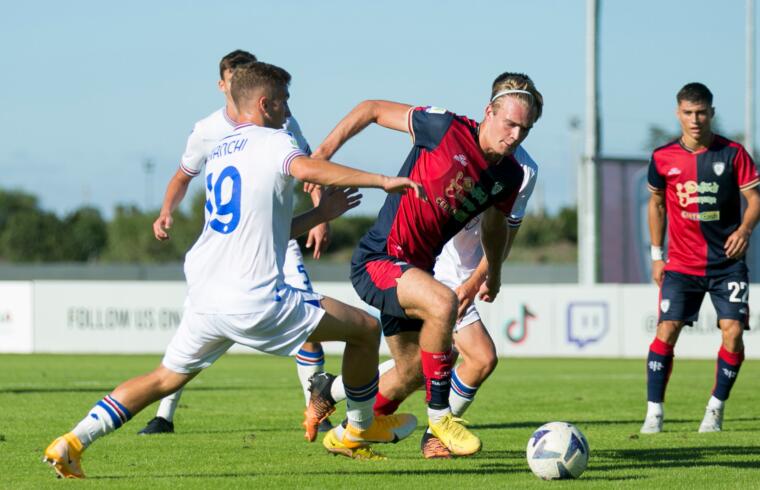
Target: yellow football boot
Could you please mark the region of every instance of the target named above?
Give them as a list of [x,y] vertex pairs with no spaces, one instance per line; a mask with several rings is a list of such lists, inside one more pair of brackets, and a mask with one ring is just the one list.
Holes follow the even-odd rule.
[[351,448],[346,447],[338,438],[335,433],[335,429],[331,429],[324,437],[322,443],[326,450],[332,454],[337,455],[342,455],[354,459],[372,461],[379,461],[386,460],[386,457],[376,452],[368,445]]
[[86,478],[81,467],[81,456],[84,448],[77,436],[70,432],[54,440],[46,449],[42,461],[52,466],[57,474],[58,478],[72,478],[79,479]]
[[450,450],[453,455],[460,456],[468,456],[476,453],[481,450],[481,443],[480,439],[469,431],[463,424],[463,420],[455,417],[449,413],[436,423],[429,419],[430,432],[436,437]]

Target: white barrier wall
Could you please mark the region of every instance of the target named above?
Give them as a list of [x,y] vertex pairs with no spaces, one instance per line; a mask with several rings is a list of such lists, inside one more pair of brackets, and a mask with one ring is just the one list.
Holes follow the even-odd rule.
[[163,351],[179,325],[186,288],[184,282],[100,281],[40,281],[34,283],[34,352],[51,353],[158,353]]
[[[103,353],[161,353],[180,323],[186,285],[181,282],[145,282],[41,281],[37,282],[0,282],[0,352]],[[528,285],[524,286],[504,286],[495,304],[477,304],[484,322],[494,338],[500,357],[644,357],[653,338],[657,315],[657,288],[647,285],[607,285],[592,287],[569,285]],[[676,355],[685,358],[714,358],[720,345],[720,336],[711,302],[705,299],[698,324],[685,329],[676,348]],[[377,316],[377,311],[363,304],[348,283],[315,283],[315,289],[321,293],[361,308]],[[756,328],[746,333],[745,340],[747,358],[760,358],[760,294],[757,299],[750,298],[751,322]],[[326,346],[327,352],[340,352],[343,344],[336,343]],[[250,352],[247,348],[236,347],[233,351]]]
[[33,321],[32,310],[33,292],[32,283],[24,282],[12,282],[0,281],[0,352],[15,353],[28,353],[33,352]]

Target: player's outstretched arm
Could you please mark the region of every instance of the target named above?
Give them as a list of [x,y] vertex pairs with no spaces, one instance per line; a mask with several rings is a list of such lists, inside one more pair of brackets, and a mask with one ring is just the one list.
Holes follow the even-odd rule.
[[[324,222],[317,225],[309,230],[307,240],[305,244],[306,248],[313,248],[313,259],[320,259],[322,251],[326,250],[330,241],[330,230],[328,222]],[[314,186],[314,188],[305,191],[309,193],[313,204],[315,207],[319,205],[322,193],[322,189],[318,186]]]
[[365,100],[358,105],[341,120],[317,149],[311,154],[315,158],[329,160],[345,142],[360,132],[372,123],[391,129],[404,132],[409,132],[408,123],[408,113],[411,108],[409,105],[395,102],[379,100]]
[[399,193],[409,189],[413,191],[418,198],[426,199],[422,185],[405,177],[392,177],[367,172],[328,161],[311,157],[301,156],[294,159],[289,168],[291,176],[303,181],[326,186],[367,188],[378,188],[390,193]]
[[756,186],[752,188],[742,191],[742,195],[746,198],[747,206],[744,213],[741,224],[727,239],[724,248],[727,257],[732,258],[738,258],[744,255],[748,246],[751,234],[760,219],[760,195]]
[[648,220],[650,236],[650,241],[652,248],[652,277],[654,282],[660,287],[663,279],[665,263],[662,254],[662,248],[664,240],[666,217],[665,196],[664,191],[652,191],[648,205]]
[[350,209],[359,205],[363,196],[359,193],[357,188],[337,189],[339,188],[325,188],[318,204],[313,209],[294,217],[291,224],[291,238],[295,238],[312,229],[317,225],[321,223],[325,223],[340,216]]
[[487,262],[487,277],[482,287],[480,296],[483,301],[492,302],[498,294],[501,284],[501,266],[504,259],[508,237],[507,225],[505,216],[495,207],[490,207],[483,214],[481,242],[484,250],[484,258]]
[[[464,315],[467,309],[473,303],[476,296],[482,299],[485,297],[490,297],[488,289],[484,285],[488,275],[488,262],[486,258],[482,257],[477,267],[465,281],[458,287],[455,290],[459,300],[458,314],[457,319],[461,319]],[[511,227],[507,227],[507,241],[503,261],[507,260],[515,237],[519,229],[519,226]]]
[[167,187],[159,217],[154,221],[153,226],[154,236],[159,240],[167,240],[169,237],[167,230],[171,228],[173,222],[172,215],[173,212],[185,196],[187,189],[192,178],[179,168],[171,179]]

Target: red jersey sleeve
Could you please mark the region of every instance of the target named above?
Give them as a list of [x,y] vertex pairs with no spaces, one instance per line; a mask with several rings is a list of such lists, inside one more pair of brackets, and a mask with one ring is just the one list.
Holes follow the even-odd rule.
[[734,170],[740,190],[747,190],[757,186],[760,181],[757,168],[751,157],[743,146],[739,146],[733,161]]

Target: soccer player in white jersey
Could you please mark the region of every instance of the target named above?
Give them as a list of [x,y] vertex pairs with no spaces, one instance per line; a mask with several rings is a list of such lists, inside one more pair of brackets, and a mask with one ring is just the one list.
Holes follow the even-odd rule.
[[[485,279],[487,266],[480,241],[480,215],[471,221],[445,245],[435,264],[434,277],[457,293],[459,301],[458,317],[454,328],[453,343],[462,360],[452,372],[449,404],[454,417],[461,417],[472,403],[479,388],[496,367],[498,360],[494,343],[483,323],[474,302]],[[516,235],[525,215],[527,204],[536,184],[538,165],[523,147],[519,146],[514,152],[514,156],[524,169],[523,182],[508,219],[509,233],[506,246],[505,259],[509,254]],[[330,405],[345,399],[341,377],[334,377],[328,373],[318,373],[312,378],[313,402]],[[427,430],[422,437],[421,448],[424,458],[450,458],[451,454],[448,448]],[[381,364],[378,369],[381,375],[392,368],[395,364],[392,359]]]
[[233,76],[232,95],[242,123],[212,149],[206,164],[205,177],[207,201],[205,227],[185,259],[188,294],[181,323],[160,364],[154,371],[124,382],[97,403],[71,431],[53,441],[45,451],[43,460],[51,465],[60,477],[82,478],[81,454],[95,440],[117,429],[145,407],[182,387],[203,369],[208,367],[236,342],[275,355],[295,355],[305,341],[345,341],[343,360],[348,422],[341,432],[341,444],[351,450],[376,442],[395,442],[409,436],[416,426],[416,418],[408,414],[374,416],[372,408],[378,388],[379,322],[365,312],[322,295],[293,288],[285,283],[282,270],[289,238],[305,232],[315,224],[333,218],[334,212],[321,203],[313,210],[293,218],[294,179],[326,186],[370,187],[392,192],[411,192],[424,199],[423,186],[404,177],[391,177],[365,172],[306,156],[282,126],[288,113],[287,101],[290,76],[284,69],[257,61],[237,68]]
[[[230,95],[230,82],[234,69],[243,64],[257,61],[256,57],[247,51],[237,50],[224,56],[219,63],[220,78],[218,85],[225,97],[226,105],[194,124],[180,163],[180,167],[169,182],[160,214],[153,224],[154,233],[157,239],[164,240],[169,238],[167,230],[172,226],[172,213],[183,199],[191,180],[202,172],[209,152],[218,141],[236,126],[237,112]],[[295,357],[298,375],[307,405],[309,396],[309,379],[313,374],[323,371],[324,356],[321,344],[306,342]],[[288,245],[283,271],[286,283],[296,288],[311,291],[312,287],[298,243],[292,239]],[[161,400],[156,415],[139,433],[143,434],[174,433],[174,414],[183,390],[179,390]],[[309,231],[307,246],[314,246],[314,257],[318,258],[328,242],[328,228],[326,223],[321,223]],[[286,119],[284,128],[293,135],[302,151],[307,154],[312,153],[295,118],[291,116]],[[331,425],[328,419],[320,426],[320,430],[329,430]],[[319,190],[311,193],[313,201],[317,205]]]

